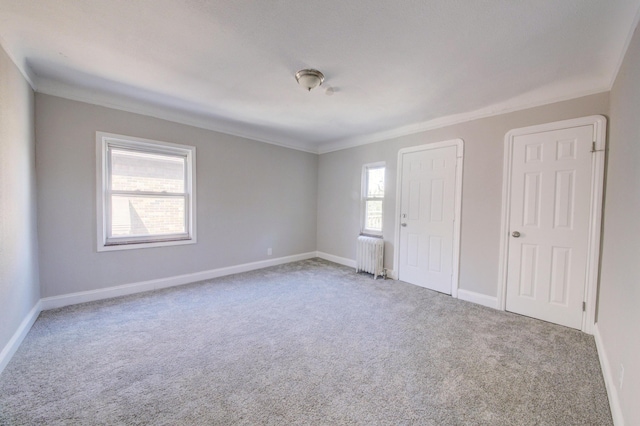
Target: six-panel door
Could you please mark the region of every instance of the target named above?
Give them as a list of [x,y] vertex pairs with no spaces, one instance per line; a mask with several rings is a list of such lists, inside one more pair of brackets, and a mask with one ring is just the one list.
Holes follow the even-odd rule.
[[453,146],[432,149],[402,154],[401,218],[399,264],[399,280],[417,285],[451,295],[453,264],[453,234],[454,230],[457,148]]
[[511,194],[506,310],[575,328],[581,328],[586,276],[591,194],[593,126],[589,125],[514,137],[512,156]]

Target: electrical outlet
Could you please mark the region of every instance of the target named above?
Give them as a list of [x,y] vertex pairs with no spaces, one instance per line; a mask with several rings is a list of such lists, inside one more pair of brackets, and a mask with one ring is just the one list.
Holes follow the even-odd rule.
[[268,248],[267,251],[267,255],[270,256],[272,255],[272,248]]
[[624,377],[624,365],[622,364],[620,364],[619,373],[619,389],[622,390]]

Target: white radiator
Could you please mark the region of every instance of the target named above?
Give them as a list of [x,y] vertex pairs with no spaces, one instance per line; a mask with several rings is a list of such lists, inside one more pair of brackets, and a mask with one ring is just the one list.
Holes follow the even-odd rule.
[[362,271],[373,274],[375,279],[379,276],[383,276],[384,274],[383,264],[384,250],[384,240],[381,238],[363,236],[359,236],[357,242],[356,272]]

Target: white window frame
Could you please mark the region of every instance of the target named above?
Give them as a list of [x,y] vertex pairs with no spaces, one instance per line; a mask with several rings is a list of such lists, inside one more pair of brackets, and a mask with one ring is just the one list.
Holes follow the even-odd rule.
[[[364,164],[362,168],[361,183],[361,210],[360,231],[361,235],[377,236],[382,237],[384,229],[384,200],[385,196],[382,197],[368,197],[368,170],[372,169],[385,168],[385,194],[386,196],[386,162],[382,161],[383,162],[377,162]],[[374,201],[378,200],[382,201],[382,206],[381,231],[366,228],[366,207],[367,201]]]
[[[97,252],[108,251],[179,245],[196,243],[196,179],[195,162],[196,149],[192,146],[171,143],[101,132],[96,132],[96,182],[97,232]],[[162,235],[143,237],[125,237],[109,238],[108,233],[110,219],[110,168],[108,151],[109,147],[116,147],[141,152],[182,156],[186,158],[185,178],[186,182],[185,197],[186,197],[185,218],[187,232],[183,234]]]

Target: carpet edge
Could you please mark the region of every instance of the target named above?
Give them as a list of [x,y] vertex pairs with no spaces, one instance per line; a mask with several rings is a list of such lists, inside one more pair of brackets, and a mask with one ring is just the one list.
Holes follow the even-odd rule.
[[29,332],[42,310],[42,305],[41,300],[38,300],[34,306],[25,317],[20,324],[18,328],[0,353],[0,374],[1,374]]
[[608,397],[612,417],[615,426],[624,426],[624,419],[621,408],[618,394],[614,378],[611,371],[608,358],[602,338],[599,330],[597,322],[593,327],[593,335],[595,340],[597,352]]
[[498,302],[497,297],[490,296],[475,292],[459,288],[457,297],[458,299],[474,303],[494,309],[498,309]]
[[177,286],[220,277],[264,268],[313,258],[317,256],[317,252],[310,252],[242,264],[175,276],[115,286],[94,290],[72,293],[56,296],[47,297],[40,299],[42,310],[49,310],[71,305],[128,295]]

